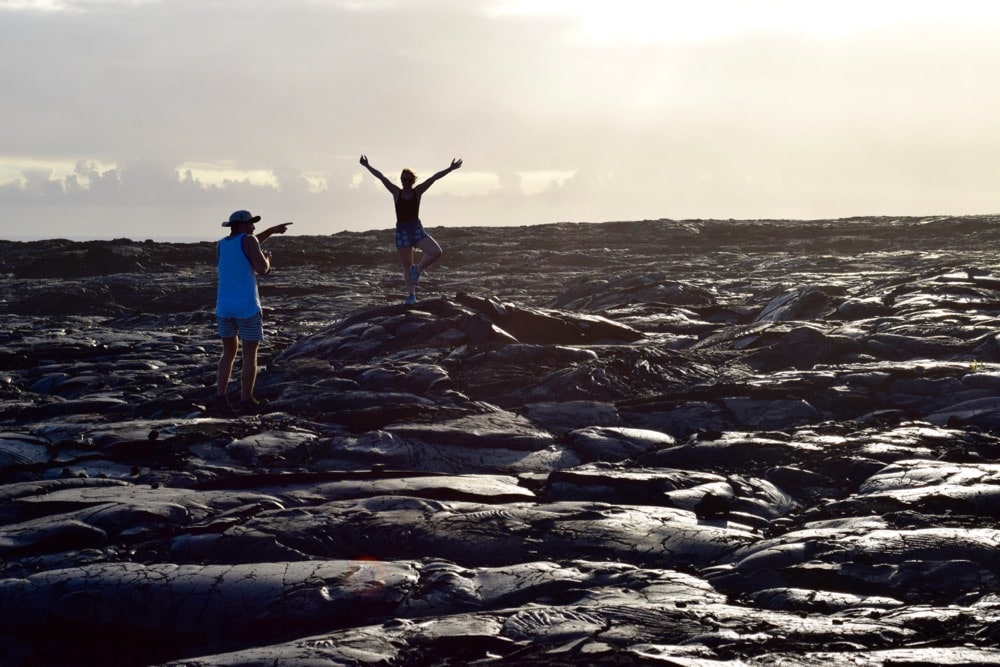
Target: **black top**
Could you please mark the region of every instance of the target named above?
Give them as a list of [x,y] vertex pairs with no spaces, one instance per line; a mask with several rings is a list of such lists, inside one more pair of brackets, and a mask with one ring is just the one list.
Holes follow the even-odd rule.
[[395,201],[396,219],[397,225],[413,222],[419,219],[420,194],[414,191],[413,196],[409,199],[404,198],[401,194],[397,196]]

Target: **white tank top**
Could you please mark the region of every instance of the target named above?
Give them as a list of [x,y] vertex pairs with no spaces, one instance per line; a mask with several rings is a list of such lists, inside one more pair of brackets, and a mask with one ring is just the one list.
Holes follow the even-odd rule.
[[216,316],[241,319],[252,317],[262,311],[257,285],[256,275],[249,259],[244,252],[242,243],[245,233],[221,239],[218,243],[218,284]]

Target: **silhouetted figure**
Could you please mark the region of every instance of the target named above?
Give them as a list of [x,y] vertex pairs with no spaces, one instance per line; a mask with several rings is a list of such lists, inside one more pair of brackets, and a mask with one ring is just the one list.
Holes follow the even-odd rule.
[[[419,207],[422,194],[438,179],[461,167],[462,159],[453,159],[449,167],[436,173],[420,184],[415,186],[416,176],[411,169],[403,169],[400,178],[403,187],[396,186],[378,170],[370,165],[367,156],[361,155],[360,164],[367,168],[392,193],[396,212],[396,245],[403,268],[404,280],[408,293],[406,303],[411,304],[416,302],[415,287],[423,271],[441,257],[442,250],[439,244],[425,232],[419,217]],[[421,248],[422,254],[419,263],[414,264],[414,248]]]

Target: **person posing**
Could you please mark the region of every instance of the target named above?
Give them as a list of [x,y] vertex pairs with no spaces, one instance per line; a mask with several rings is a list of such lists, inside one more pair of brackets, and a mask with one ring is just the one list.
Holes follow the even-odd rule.
[[[403,169],[400,178],[402,187],[397,186],[370,164],[366,155],[361,155],[360,164],[368,169],[389,191],[393,196],[396,215],[396,245],[403,268],[404,280],[408,294],[404,303],[411,304],[416,302],[415,289],[422,272],[439,259],[443,253],[441,247],[424,229],[419,217],[419,211],[421,196],[435,181],[462,166],[462,159],[453,159],[449,167],[434,174],[419,185],[415,185],[416,177],[411,169]],[[414,264],[414,248],[418,248],[423,252],[418,263]]]
[[218,367],[215,406],[217,410],[229,410],[227,391],[237,353],[242,339],[243,364],[241,372],[240,411],[246,413],[255,412],[261,405],[253,395],[258,367],[257,357],[259,346],[263,339],[262,312],[256,277],[271,271],[270,255],[261,249],[261,244],[272,235],[285,233],[291,222],[275,225],[254,236],[255,225],[261,218],[243,209],[235,212],[222,225],[230,229],[229,235],[216,243],[216,261],[218,272],[218,282],[216,311],[218,334],[222,341],[223,348]]

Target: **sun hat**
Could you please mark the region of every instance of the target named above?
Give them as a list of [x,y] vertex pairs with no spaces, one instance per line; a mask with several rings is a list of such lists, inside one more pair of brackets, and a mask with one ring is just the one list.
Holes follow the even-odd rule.
[[262,218],[258,214],[256,217],[246,210],[238,210],[232,213],[228,221],[222,223],[222,226],[227,227],[240,223],[257,223]]

